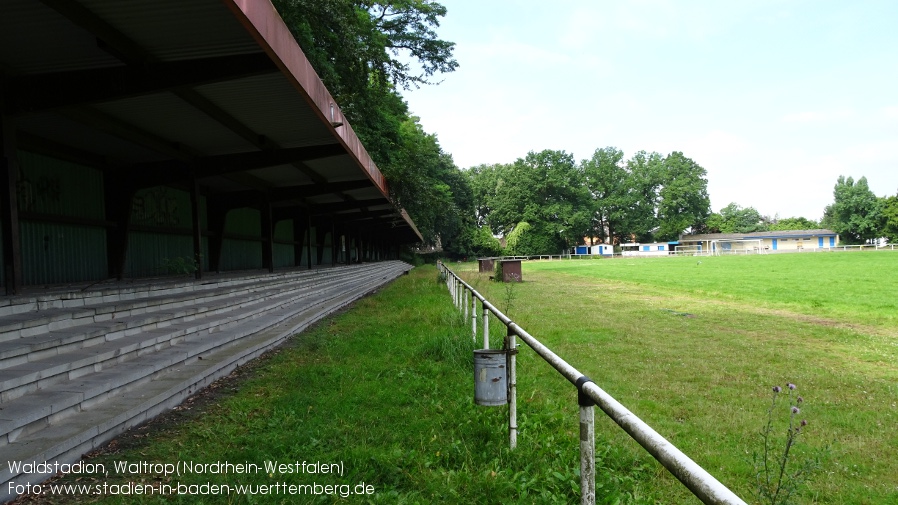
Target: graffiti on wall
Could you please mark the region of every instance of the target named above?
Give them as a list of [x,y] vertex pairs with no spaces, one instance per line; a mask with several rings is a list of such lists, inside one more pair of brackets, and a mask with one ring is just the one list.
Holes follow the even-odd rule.
[[61,189],[62,185],[59,177],[45,175],[41,175],[32,180],[20,172],[16,185],[16,189],[19,209],[23,211],[34,211],[37,209],[45,210],[49,208],[54,204],[58,204],[61,200]]
[[134,223],[155,226],[178,226],[180,222],[179,210],[180,203],[174,190],[160,186],[142,192],[132,200],[132,218]]

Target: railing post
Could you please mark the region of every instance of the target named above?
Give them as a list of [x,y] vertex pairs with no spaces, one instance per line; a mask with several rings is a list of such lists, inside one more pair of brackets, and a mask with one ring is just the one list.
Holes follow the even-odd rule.
[[477,324],[477,319],[476,302],[477,300],[472,290],[471,295],[471,308],[472,330],[472,341],[476,342]]
[[463,292],[462,302],[463,306],[463,318],[465,321],[468,317],[468,304],[469,290],[464,287],[462,288]]
[[594,410],[595,402],[583,392],[582,387],[586,382],[593,382],[585,375],[578,378],[575,384],[578,392],[579,415],[580,425],[579,434],[580,454],[581,505],[595,505],[595,448],[594,425]]
[[484,299],[483,304],[483,318],[482,316],[483,324],[483,331],[484,349],[489,349],[489,311],[486,304],[486,302]]
[[516,340],[516,336],[509,324],[505,340],[507,379],[507,396],[509,409],[508,413],[509,425],[509,448],[512,450],[516,448],[517,442],[517,426],[516,403],[516,357],[517,351]]

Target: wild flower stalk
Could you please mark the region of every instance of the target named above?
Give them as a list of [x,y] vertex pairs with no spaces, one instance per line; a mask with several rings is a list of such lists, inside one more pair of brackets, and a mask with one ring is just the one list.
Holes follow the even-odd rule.
[[[799,418],[803,397],[793,393],[797,390],[796,384],[788,383],[785,390],[779,386],[772,386],[772,400],[767,412],[767,422],[761,433],[763,451],[761,457],[755,452],[754,463],[756,469],[757,497],[763,503],[773,505],[784,505],[789,503],[793,495],[804,483],[809,473],[819,466],[818,459],[810,459],[798,465],[792,463],[791,468],[797,468],[790,471],[790,454],[802,433],[802,428],[808,425],[808,421]],[[784,446],[780,454],[775,448],[776,442],[774,421],[777,416],[777,404],[781,395],[786,396],[788,404],[788,424],[785,435]]]

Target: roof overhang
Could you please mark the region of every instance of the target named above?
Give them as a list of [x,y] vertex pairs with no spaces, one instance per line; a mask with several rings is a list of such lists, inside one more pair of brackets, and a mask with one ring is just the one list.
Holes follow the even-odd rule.
[[0,104],[6,122],[14,125],[18,147],[98,167],[110,175],[138,187],[166,184],[175,186],[196,180],[204,193],[235,206],[269,202],[275,214],[288,216],[295,212],[359,224],[397,243],[415,243],[423,239],[408,215],[392,203],[386,181],[272,5],[265,0],[5,0],[0,10]]

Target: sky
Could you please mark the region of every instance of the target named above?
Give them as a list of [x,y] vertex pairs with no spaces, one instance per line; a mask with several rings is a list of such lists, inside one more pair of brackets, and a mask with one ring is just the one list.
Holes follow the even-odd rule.
[[482,164],[510,163],[532,151],[564,150],[579,161],[590,158],[596,149],[612,146],[622,150],[626,159],[641,150],[666,154],[679,150],[706,169],[712,210],[716,212],[731,202],[756,209],[765,216],[821,218],[839,176],[865,177],[876,196],[898,195],[898,1],[801,1],[598,0],[570,1],[440,0],[449,11],[437,31],[439,38],[457,43],[454,54],[460,66],[455,72],[441,75],[442,83],[402,92],[412,112],[462,169]]

